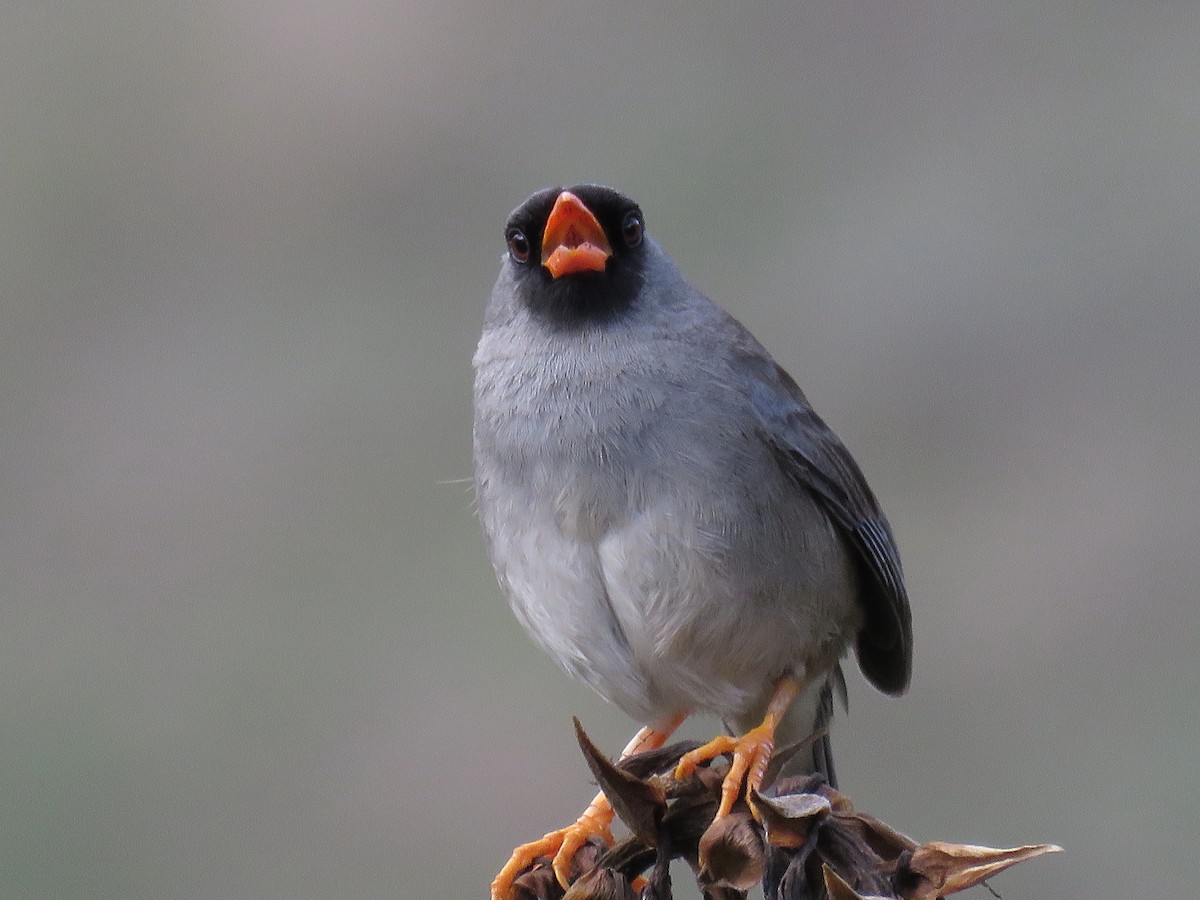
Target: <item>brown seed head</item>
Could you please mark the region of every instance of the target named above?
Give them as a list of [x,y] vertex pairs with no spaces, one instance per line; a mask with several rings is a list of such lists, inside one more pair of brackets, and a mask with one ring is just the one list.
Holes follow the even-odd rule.
[[762,880],[766,863],[766,851],[761,831],[747,807],[739,805],[728,815],[713,821],[701,838],[699,844],[699,857],[700,869],[697,876],[702,886],[722,886],[741,891],[748,890]]

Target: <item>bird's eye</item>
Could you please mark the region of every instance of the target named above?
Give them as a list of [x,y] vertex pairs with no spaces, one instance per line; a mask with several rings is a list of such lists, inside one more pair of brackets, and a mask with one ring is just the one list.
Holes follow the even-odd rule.
[[630,212],[626,215],[622,225],[622,233],[627,246],[631,248],[637,247],[641,242],[643,237],[644,225],[641,213],[635,210]]
[[506,237],[509,254],[515,262],[523,264],[527,262],[530,256],[530,244],[524,232],[518,228],[510,228],[506,233]]

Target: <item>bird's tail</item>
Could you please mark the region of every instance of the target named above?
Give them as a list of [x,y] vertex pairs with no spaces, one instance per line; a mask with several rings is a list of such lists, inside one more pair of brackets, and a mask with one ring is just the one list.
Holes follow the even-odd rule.
[[820,773],[833,788],[838,786],[831,745],[830,732],[834,711],[835,695],[841,699],[844,709],[846,694],[845,681],[839,665],[830,674],[820,689],[815,705],[815,716],[812,701],[806,703],[802,696],[785,717],[777,734],[777,751],[786,752],[787,745],[799,742],[805,744],[781,764],[777,778]]
[[[834,701],[831,680],[827,680],[821,694],[821,703],[814,729],[822,730],[822,734],[814,743],[812,748],[813,770],[822,774],[830,786],[836,788],[838,784],[833,759],[830,732],[832,722]],[[842,674],[840,668],[835,672],[840,682]]]
[[[783,791],[796,787],[795,780],[790,786],[781,783],[794,777],[819,773],[831,787],[838,787],[832,754],[829,729],[833,716],[835,695],[839,697],[844,710],[846,703],[846,687],[840,665],[832,670],[823,685],[812,694],[802,695],[784,717],[777,732],[776,753],[786,754],[788,745],[799,746],[795,753],[784,761],[773,781]],[[782,887],[797,858],[797,851],[771,845],[768,851],[762,884],[765,898],[792,896],[791,890]],[[799,860],[807,858],[801,850]]]

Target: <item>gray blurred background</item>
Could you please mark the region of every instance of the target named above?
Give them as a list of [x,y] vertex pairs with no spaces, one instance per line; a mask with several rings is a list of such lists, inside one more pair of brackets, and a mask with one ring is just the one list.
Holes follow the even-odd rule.
[[917,642],[914,688],[900,701],[878,698],[855,671],[834,738],[843,785],[859,805],[915,836],[1003,845],[1054,840],[1068,850],[997,878],[1005,898],[1194,896],[1200,852],[1200,560],[1200,4],[859,2],[763,4],[354,3],[5,3],[0,10],[0,896],[7,898],[478,898],[512,845],[572,818],[593,793],[568,720],[577,713],[602,746],[615,753],[635,726],[539,655],[506,609],[487,564],[470,497],[470,359],[511,208],[539,186],[598,179],[640,200],[652,230],[692,279],[758,333],[852,447],[891,515],[910,576]]

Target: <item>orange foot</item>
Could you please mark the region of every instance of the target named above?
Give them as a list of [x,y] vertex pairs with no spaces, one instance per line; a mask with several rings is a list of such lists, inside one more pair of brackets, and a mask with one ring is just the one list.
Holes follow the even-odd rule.
[[775,731],[781,718],[805,685],[793,678],[782,678],[777,683],[762,723],[739,737],[721,735],[684,755],[676,766],[675,779],[682,780],[689,778],[700,764],[725,754],[733,754],[733,760],[722,784],[722,798],[714,819],[728,815],[737,799],[742,793],[760,789],[775,747]]
[[[514,880],[540,856],[553,856],[553,869],[557,880],[564,889],[569,886],[572,863],[575,855],[592,836],[598,836],[608,844],[614,843],[611,828],[614,811],[602,792],[596,796],[576,822],[565,828],[550,832],[538,840],[521,845],[514,850],[508,862],[497,875],[491,885],[491,900],[509,900]],[[640,730],[622,752],[621,758],[640,752],[660,748],[687,715],[681,711],[661,730],[647,727]]]
[[553,856],[553,872],[564,889],[570,885],[571,864],[577,851],[594,835],[610,844],[614,841],[610,826],[615,813],[603,794],[598,794],[577,821],[571,825],[548,833],[538,840],[518,846],[513,852],[508,862],[497,875],[491,885],[491,900],[508,900],[511,892],[513,881],[540,856]]

